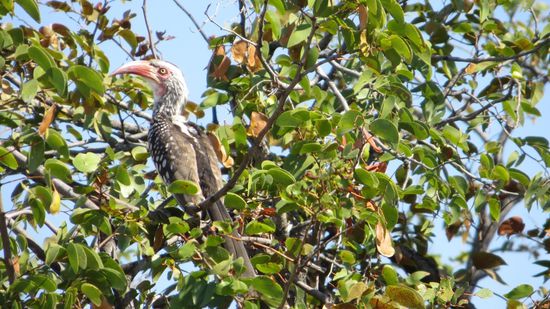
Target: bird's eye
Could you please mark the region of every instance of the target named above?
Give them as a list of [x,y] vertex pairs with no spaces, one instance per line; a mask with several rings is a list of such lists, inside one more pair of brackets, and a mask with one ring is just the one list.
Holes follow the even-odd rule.
[[164,68],[159,68],[158,72],[160,73],[158,74],[165,75],[168,73],[168,70]]

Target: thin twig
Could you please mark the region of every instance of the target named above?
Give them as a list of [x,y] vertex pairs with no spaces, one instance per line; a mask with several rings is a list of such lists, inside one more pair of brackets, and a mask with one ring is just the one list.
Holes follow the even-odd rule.
[[156,52],[156,48],[154,43],[153,42],[152,31],[149,25],[147,15],[147,9],[146,4],[147,6],[147,0],[143,0],[142,7],[141,6],[143,13],[144,20],[148,35],[149,42],[149,49],[150,49],[154,59],[159,59]]
[[337,98],[345,111],[349,111],[350,109],[349,105],[347,101],[342,94],[336,85],[326,74],[321,67],[317,67],[316,69],[317,73],[328,85]]
[[180,3],[176,0],[173,0],[173,1],[189,18],[195,26],[197,30],[201,35],[206,43],[208,44],[209,42],[208,36],[205,34],[202,28],[198,23],[191,13]]

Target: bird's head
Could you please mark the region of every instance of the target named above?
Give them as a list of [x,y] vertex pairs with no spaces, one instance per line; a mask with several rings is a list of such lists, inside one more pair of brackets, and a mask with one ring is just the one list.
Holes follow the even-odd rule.
[[125,64],[114,71],[111,75],[126,74],[134,74],[143,77],[149,84],[153,91],[155,104],[153,112],[157,114],[161,112],[173,115],[180,114],[182,105],[187,101],[188,91],[185,80],[181,71],[174,65],[165,61],[159,60],[144,60],[140,61],[133,61]]

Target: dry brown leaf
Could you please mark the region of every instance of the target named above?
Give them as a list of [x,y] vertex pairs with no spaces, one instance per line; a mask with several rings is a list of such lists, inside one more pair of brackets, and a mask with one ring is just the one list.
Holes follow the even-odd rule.
[[159,225],[159,226],[155,232],[153,247],[154,251],[155,252],[159,251],[163,246],[165,237],[164,236],[163,228],[162,225]]
[[375,229],[376,233],[376,244],[378,252],[382,255],[387,257],[391,257],[395,254],[395,250],[392,244],[391,234],[381,222],[378,222]]
[[245,40],[242,40],[235,42],[231,48],[231,54],[233,58],[234,61],[238,63],[242,63],[244,62],[246,58],[246,54],[248,50],[248,44]]
[[230,65],[230,59],[226,55],[224,46],[220,44],[214,51],[214,53],[210,61],[211,72],[210,75],[214,78],[223,80],[228,81],[226,74]]
[[247,66],[248,70],[254,73],[262,69],[263,67],[261,63],[261,61],[257,54],[256,50],[256,46],[250,45],[249,44],[248,49]]
[[512,236],[510,235],[521,233],[525,227],[525,225],[523,222],[522,218],[518,216],[514,216],[507,219],[501,223],[498,229],[498,235],[503,236],[501,235]]
[[207,135],[215,152],[218,159],[222,164],[224,167],[229,168],[233,166],[234,165],[234,161],[232,157],[227,155],[225,149],[216,135],[212,133],[207,133]]
[[251,120],[250,125],[247,132],[249,136],[257,137],[262,130],[266,127],[268,121],[268,117],[265,115],[261,113],[253,111],[251,115]]
[[448,241],[452,241],[450,240],[457,234],[459,230],[462,225],[462,221],[458,221],[454,223],[448,226],[447,226],[445,230]]
[[360,5],[357,9],[359,17],[359,21],[360,41],[360,48],[361,52],[365,55],[369,55],[369,47],[366,28],[367,28],[368,20],[368,8],[364,5]]
[[367,25],[368,19],[368,10],[366,6],[364,5],[359,5],[357,8],[357,9],[359,16],[359,30],[365,30]]
[[502,265],[506,265],[506,263],[500,256],[487,252],[477,252],[472,254],[472,258],[473,264],[476,268],[481,269],[491,269]]
[[56,105],[54,103],[45,113],[42,121],[39,126],[38,132],[40,136],[44,136],[44,135],[52,122],[53,122],[55,114],[56,109]]

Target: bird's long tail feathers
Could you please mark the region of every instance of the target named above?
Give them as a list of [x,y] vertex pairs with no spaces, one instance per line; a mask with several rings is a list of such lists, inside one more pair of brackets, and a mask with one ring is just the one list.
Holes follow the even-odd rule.
[[[241,276],[241,277],[246,278],[252,278],[256,276],[247,251],[242,240],[241,240],[241,236],[235,229],[231,236],[224,236],[224,248],[229,251],[229,252],[235,259],[240,257],[243,258],[245,270]],[[222,201],[217,201],[208,207],[208,211],[210,218],[214,221],[233,221],[228,211],[224,205]]]

